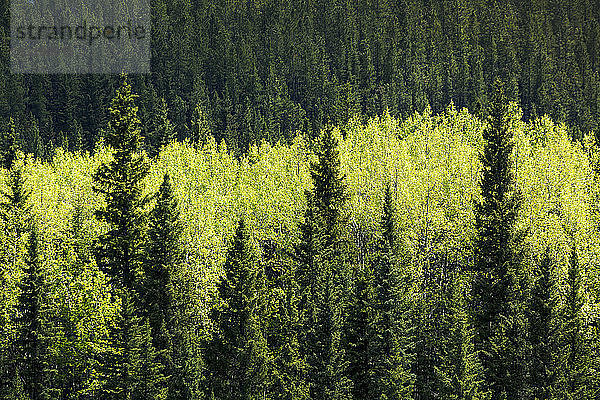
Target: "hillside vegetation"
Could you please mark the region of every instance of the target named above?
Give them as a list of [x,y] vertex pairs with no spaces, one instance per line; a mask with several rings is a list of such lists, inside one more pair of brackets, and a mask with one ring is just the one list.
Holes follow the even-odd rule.
[[[475,204],[482,203],[482,155],[486,142],[482,137],[488,123],[453,105],[437,115],[428,108],[401,121],[387,114],[364,122],[352,118],[347,124],[323,129],[325,132],[318,141],[298,131],[291,143],[251,145],[246,154],[236,157],[223,141],[210,136],[200,143],[172,141],[150,160],[146,177],[140,180],[140,250],[172,225],[154,222],[158,203],[170,210],[170,192],[176,201],[172,232],[178,232],[158,258],[166,254],[176,254],[166,265],[172,312],[158,327],[152,313],[135,311],[155,285],[133,290],[128,298],[127,285],[98,265],[98,245],[109,246],[112,225],[95,212],[110,206],[98,187],[97,170],[110,163],[115,151],[108,141],[93,152],[71,152],[58,148],[48,162],[17,153],[9,168],[2,168],[2,191],[5,193],[0,238],[0,376],[4,398],[17,398],[18,393],[35,393],[45,398],[496,398],[478,359],[473,321],[470,319],[471,284],[478,258]],[[567,128],[546,116],[523,123],[521,110],[512,102],[505,122],[514,140],[508,163],[521,202],[513,230],[520,239],[511,269],[509,329],[501,332],[517,345],[511,365],[520,364],[523,369],[517,398],[534,398],[543,387],[555,398],[597,397],[599,360],[596,348],[600,262],[598,152],[595,141],[587,136],[580,142],[571,142]],[[324,239],[310,242],[310,211],[318,205],[316,172],[338,170],[333,160],[330,169],[323,167],[327,140],[339,151],[339,193],[327,186],[341,201],[329,209],[337,222],[322,232]],[[397,339],[384,355],[386,362],[376,364],[377,335],[385,335],[376,317],[381,283],[392,279],[393,337]],[[250,364],[237,381],[219,375],[227,358]],[[317,367],[306,345],[324,345],[331,353],[326,367]],[[536,340],[540,297],[547,308],[543,352]],[[144,286],[154,276],[143,260],[140,269],[132,272]],[[122,382],[115,386],[115,358],[129,365]],[[39,388],[22,384],[31,371],[17,366],[34,364]],[[367,373],[360,357],[364,351],[375,365],[389,365]],[[322,321],[328,321],[330,332],[339,332],[323,342],[319,336]],[[317,325],[303,322],[303,310],[315,310]],[[29,332],[36,337],[23,340],[23,325],[30,318]],[[544,384],[536,369],[545,353]],[[130,340],[123,345],[116,338],[130,331]],[[25,344],[36,343],[19,362]],[[168,331],[168,346],[156,333]],[[239,336],[226,331],[240,324]],[[384,280],[381,265],[391,265]],[[310,249],[321,248],[323,252],[311,257]],[[331,271],[322,281],[318,271]],[[323,307],[315,299],[328,298]],[[234,307],[248,307],[245,315]],[[14,194],[21,189],[22,202]]]

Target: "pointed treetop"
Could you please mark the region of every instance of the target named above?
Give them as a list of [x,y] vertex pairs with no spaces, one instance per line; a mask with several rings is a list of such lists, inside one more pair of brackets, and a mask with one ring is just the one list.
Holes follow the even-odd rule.
[[110,118],[109,127],[105,139],[107,144],[118,150],[125,149],[129,149],[139,152],[142,140],[140,121],[137,115],[138,108],[134,102],[137,96],[132,93],[132,89],[125,76],[121,86],[117,89],[116,94],[111,103],[109,110]]

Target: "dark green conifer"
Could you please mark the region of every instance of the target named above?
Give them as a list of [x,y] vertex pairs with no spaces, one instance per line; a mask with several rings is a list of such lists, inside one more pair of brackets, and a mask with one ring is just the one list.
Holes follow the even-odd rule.
[[148,172],[148,166],[145,155],[141,151],[140,123],[137,114],[137,108],[134,103],[135,96],[131,92],[131,87],[125,78],[122,85],[118,90],[110,108],[110,119],[104,143],[113,149],[113,160],[101,165],[94,175],[94,190],[106,198],[106,206],[96,211],[97,218],[108,224],[110,230],[99,238],[96,253],[97,263],[101,270],[108,274],[113,284],[120,288],[134,289],[143,259],[145,224],[145,215],[143,211],[145,199],[142,195],[143,181]]
[[318,140],[317,161],[310,166],[314,189],[306,194],[308,206],[302,228],[302,237],[297,249],[298,265],[296,278],[301,288],[300,299],[300,350],[307,363],[310,393],[312,399],[340,399],[349,397],[351,384],[346,375],[346,362],[344,353],[342,333],[345,322],[350,280],[349,267],[349,245],[345,234],[346,222],[344,208],[347,197],[341,173],[337,142],[330,127],[323,131]]
[[15,122],[12,117],[9,120],[7,129],[1,132],[0,143],[0,165],[7,170],[10,169],[14,161],[17,156],[17,152],[19,148],[18,134]]
[[267,323],[267,343],[272,356],[270,373],[272,377],[270,381],[269,394],[273,399],[299,400],[308,399],[308,389],[306,384],[305,364],[300,356],[298,337],[299,320],[298,295],[300,290],[295,278],[295,264],[289,254],[280,246],[269,240],[264,242],[262,248],[263,262],[268,285]]
[[564,304],[561,314],[561,322],[558,340],[558,347],[559,351],[555,395],[560,398],[594,399],[597,395],[599,379],[594,373],[594,367],[598,365],[597,353],[595,349],[598,339],[592,335],[593,331],[584,317],[585,295],[584,275],[579,260],[577,249],[573,247],[569,260],[567,271]]
[[175,137],[174,127],[169,118],[167,104],[164,98],[161,98],[156,108],[152,110],[153,114],[151,120],[152,125],[150,135],[150,139],[152,143],[152,154],[158,154],[162,148],[169,144]]
[[144,264],[144,307],[151,328],[153,345],[160,354],[159,358],[164,368],[164,373],[168,378],[168,391],[170,399],[186,398],[187,391],[184,381],[184,368],[185,360],[178,357],[186,353],[180,349],[175,349],[176,345],[181,345],[182,332],[179,332],[174,301],[175,295],[173,274],[181,262],[182,253],[179,241],[182,233],[182,229],[179,219],[178,203],[173,191],[169,174],[165,174],[156,199],[156,204],[150,215],[149,222],[147,257]]
[[373,398],[406,398],[412,395],[414,387],[414,377],[411,371],[411,366],[414,361],[414,327],[411,326],[412,302],[410,298],[410,279],[408,271],[401,271],[396,252],[398,240],[394,222],[394,211],[391,190],[388,184],[386,188],[380,225],[381,235],[376,242],[373,260],[374,275],[373,292],[373,313],[371,330],[372,376],[374,388]]
[[519,206],[519,202],[514,187],[514,180],[510,167],[510,157],[513,146],[511,133],[509,129],[506,103],[502,83],[496,80],[487,126],[483,133],[485,144],[484,149],[480,156],[483,168],[480,184],[482,199],[475,204],[475,225],[477,234],[474,242],[475,258],[471,297],[472,316],[474,320],[476,351],[478,351],[486,374],[486,382],[492,392],[492,400],[498,399],[516,389],[516,381],[510,377],[508,358],[511,352],[506,347],[509,339],[502,334],[504,323],[510,323],[510,300],[511,278],[510,270],[514,267],[515,255],[514,242],[514,226]]
[[268,383],[267,371],[269,358],[265,339],[263,315],[265,296],[264,279],[260,270],[258,257],[252,243],[249,231],[243,219],[239,223],[225,262],[225,274],[218,286],[218,291],[223,307],[215,311],[213,317],[216,331],[206,351],[206,360],[210,376],[208,378],[208,397],[225,400],[250,399],[265,399]]
[[18,158],[14,160],[8,172],[7,181],[8,191],[1,191],[0,216],[8,225],[15,234],[20,237],[27,229],[26,225],[28,220],[29,205],[27,204],[30,192],[25,185],[25,179],[23,175],[24,161],[22,153],[18,152]]
[[120,290],[121,308],[116,322],[111,331],[109,347],[103,351],[102,369],[105,384],[100,391],[100,398],[108,398],[118,400],[128,400],[132,399],[145,400],[166,400],[167,392],[163,371],[163,367],[160,361],[160,352],[155,349],[152,343],[151,328],[147,318],[140,316],[130,291],[126,290]]
[[529,343],[531,347],[530,364],[529,368],[530,374],[529,384],[531,388],[533,399],[551,399],[552,389],[557,372],[554,367],[554,361],[556,341],[556,330],[552,320],[552,315],[554,311],[554,288],[552,273],[552,260],[547,249],[539,266],[539,272],[536,277],[531,295],[528,313]]
[[44,281],[39,250],[39,242],[37,230],[33,228],[30,232],[25,261],[24,276],[20,286],[21,291],[18,298],[16,325],[17,325],[16,349],[17,357],[17,373],[16,377],[22,381],[24,393],[32,400],[40,400],[44,398],[44,356],[45,346],[42,329],[42,300]]
[[383,371],[373,371],[373,348],[375,336],[384,333],[372,331],[372,322],[374,314],[373,305],[373,278],[370,266],[366,265],[357,268],[353,294],[350,304],[344,335],[346,351],[346,358],[348,363],[347,376],[352,382],[352,399],[361,399],[379,398],[375,381]]

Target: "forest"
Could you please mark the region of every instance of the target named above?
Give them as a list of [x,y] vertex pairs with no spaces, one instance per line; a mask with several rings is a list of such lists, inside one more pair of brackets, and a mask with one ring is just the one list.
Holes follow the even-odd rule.
[[471,1],[459,0],[341,0],[152,1],[151,74],[19,74],[10,72],[9,1],[0,2],[0,399],[37,400],[427,400],[600,399],[600,9],[594,0]]
[[547,115],[525,123],[520,106],[506,100],[502,83],[497,81],[488,116],[483,120],[451,104],[439,114],[428,108],[401,121],[386,113],[365,123],[357,116],[341,127],[328,124],[316,138],[300,133],[289,143],[260,141],[241,156],[210,134],[201,143],[168,141],[153,158],[146,154],[135,96],[126,76],[111,101],[104,142],[92,152],[56,149],[50,162],[22,152],[15,125],[3,135],[1,226],[0,379],[3,399],[596,399],[599,393],[600,337],[597,328],[600,260],[599,209],[600,148],[592,135],[573,141],[565,124],[556,124]]
[[[363,1],[321,0],[151,0],[151,74],[131,76],[132,89],[140,96],[138,104],[143,133],[152,156],[160,146],[155,139],[161,113],[167,112],[179,139],[189,138],[195,142],[209,129],[219,143],[222,139],[238,157],[253,143],[293,139],[299,129],[315,137],[326,124],[343,125],[357,113],[365,119],[382,115],[387,109],[392,116],[402,120],[429,107],[435,113],[442,112],[452,100],[457,108],[467,107],[474,115],[485,111],[496,77],[506,82],[508,98],[520,104],[526,122],[547,113],[556,123],[566,122],[571,136],[580,140],[586,132],[597,131],[600,117],[600,10],[596,0],[504,0],[367,0]],[[24,151],[46,159],[52,158],[54,147],[92,151],[100,140],[107,121],[107,107],[120,83],[118,76],[93,74],[75,75],[11,74],[9,58],[10,0],[0,0],[0,125],[7,128],[11,116],[24,139]],[[53,0],[58,6],[66,0]]]

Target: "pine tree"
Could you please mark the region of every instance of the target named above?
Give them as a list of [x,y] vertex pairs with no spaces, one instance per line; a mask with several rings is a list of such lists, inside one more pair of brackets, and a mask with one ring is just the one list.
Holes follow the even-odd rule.
[[204,109],[201,104],[197,104],[194,110],[193,119],[191,122],[192,126],[192,138],[193,142],[201,146],[207,142],[209,137],[212,135],[211,130],[211,125],[206,113]]
[[207,396],[222,400],[253,399],[265,399],[268,384],[267,369],[269,356],[266,345],[262,314],[265,298],[264,281],[259,266],[259,260],[251,240],[249,231],[243,219],[239,223],[225,262],[225,274],[218,286],[219,296],[223,303],[222,310],[215,310],[213,317],[216,330],[206,352],[206,360],[210,376],[208,378],[209,385]]
[[28,200],[30,193],[25,184],[25,179],[23,175],[24,169],[24,163],[23,154],[19,151],[8,172],[7,181],[8,191],[1,191],[2,202],[0,202],[0,216],[11,229],[11,231],[19,238],[27,229],[26,223],[28,219],[29,209]]
[[103,362],[107,380],[103,396],[118,399],[140,398],[147,399],[162,399],[166,393],[162,367],[157,358],[162,352],[156,352],[152,342],[150,323],[142,317],[139,293],[141,286],[140,277],[144,261],[146,217],[143,208],[147,200],[142,195],[142,181],[148,173],[148,165],[144,154],[141,150],[142,139],[131,87],[125,78],[110,106],[110,118],[106,135],[106,144],[113,149],[113,160],[100,166],[94,176],[94,190],[105,196],[107,206],[96,211],[96,217],[110,226],[108,232],[100,236],[95,251],[97,264],[110,278],[113,294],[122,300],[122,313],[120,322],[111,333],[111,347]]
[[514,262],[513,231],[519,204],[514,187],[514,180],[510,168],[510,157],[512,149],[512,135],[508,127],[507,108],[501,82],[496,81],[488,122],[483,134],[485,146],[480,158],[483,165],[483,173],[480,184],[482,198],[475,206],[475,225],[477,233],[474,244],[475,253],[474,278],[472,285],[472,313],[474,320],[476,350],[479,352],[486,376],[486,381],[492,391],[492,400],[498,399],[504,394],[517,390],[515,381],[510,379],[508,360],[509,352],[503,344],[493,343],[491,341],[500,341],[506,344],[508,339],[502,336],[501,325],[510,320],[509,293],[511,287],[510,272]]
[[373,335],[378,334],[370,330],[373,316],[373,278],[370,266],[357,267],[353,296],[350,303],[349,311],[344,332],[345,346],[347,350],[346,357],[348,363],[347,374],[352,383],[352,399],[367,399],[380,398],[372,381],[379,377],[373,373],[380,373],[384,371],[373,371],[372,366],[373,360],[372,347],[374,340]]
[[[10,266],[10,270],[20,269],[22,262],[26,255],[24,240],[29,229],[30,211],[28,200],[30,193],[25,184],[25,179],[23,175],[24,163],[23,154],[18,151],[7,175],[7,190],[0,190],[0,215],[5,227],[3,244],[6,256],[6,261]],[[18,397],[24,390],[22,381],[18,375],[19,362],[15,345],[12,335],[7,338],[9,354],[2,354],[3,365],[0,369],[0,394],[9,398]],[[7,335],[10,331],[10,326],[2,328],[2,333]],[[4,321],[9,322],[11,318],[3,318]],[[3,283],[5,277],[3,271],[2,276]]]
[[39,251],[39,241],[37,231],[35,227],[30,232],[24,271],[25,275],[20,286],[21,291],[19,295],[17,308],[18,316],[16,320],[17,324],[16,351],[17,355],[17,379],[22,379],[24,392],[32,400],[40,400],[44,398],[44,340],[42,330],[42,299],[44,282]]
[[441,352],[441,362],[435,367],[439,388],[440,398],[462,400],[484,400],[490,398],[491,393],[484,380],[483,369],[474,347],[474,332],[471,322],[468,317],[463,279],[456,272],[452,277],[452,294],[449,313],[450,328],[447,336],[442,338],[440,342]]
[[174,269],[180,265],[182,253],[179,242],[182,233],[182,229],[179,219],[178,203],[173,191],[169,174],[165,173],[163,180],[158,193],[155,206],[150,215],[149,221],[147,257],[144,264],[144,305],[151,329],[153,345],[160,354],[160,359],[168,380],[168,391],[170,399],[186,398],[187,389],[184,384],[183,367],[185,360],[176,358],[178,354],[184,354],[181,350],[177,351],[174,347],[181,342],[181,333],[178,329],[174,302],[175,298],[173,277]]
[[118,90],[110,108],[110,119],[105,140],[107,145],[113,149],[113,159],[109,162],[101,165],[94,175],[94,190],[105,196],[107,206],[96,211],[97,218],[109,225],[109,231],[99,238],[96,250],[97,265],[110,276],[112,284],[133,291],[143,260],[143,253],[145,217],[143,209],[146,200],[142,196],[143,180],[148,172],[148,165],[144,154],[140,150],[142,140],[137,112],[137,108],[134,104],[135,95],[131,94],[131,87],[125,78],[122,85]]

